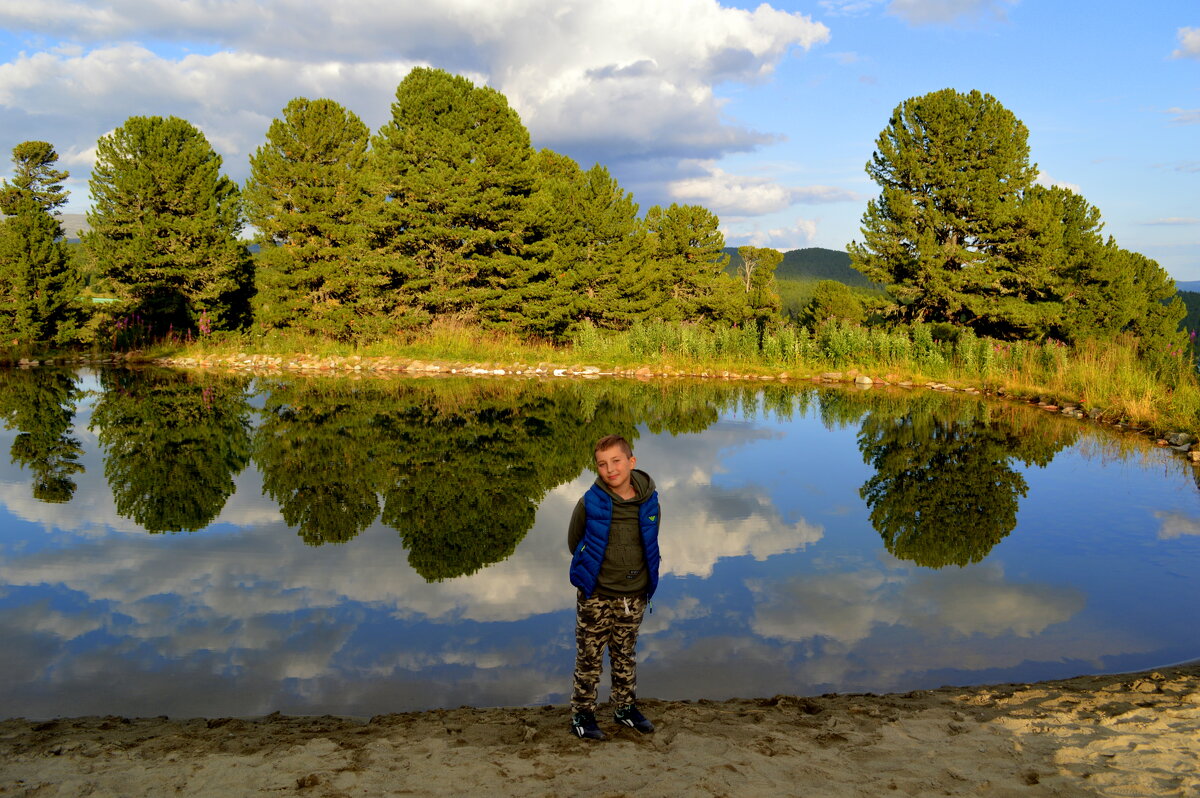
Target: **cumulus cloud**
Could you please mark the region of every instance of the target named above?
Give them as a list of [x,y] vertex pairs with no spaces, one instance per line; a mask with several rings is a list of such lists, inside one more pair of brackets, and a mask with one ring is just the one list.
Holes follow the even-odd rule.
[[1175,58],[1200,58],[1200,28],[1182,27],[1177,32],[1180,47],[1171,54]]
[[549,5],[537,0],[498,3],[470,0],[415,4],[363,0],[357,3],[231,0],[217,4],[178,3],[173,0],[118,0],[100,7],[82,0],[53,0],[52,7],[0,2],[0,22],[6,29],[69,38],[76,46],[27,52],[0,67],[0,126],[53,140],[61,151],[85,152],[100,134],[139,114],[178,115],[199,126],[224,156],[234,176],[244,176],[246,159],[282,106],[294,96],[326,96],[343,103],[375,128],[386,120],[394,88],[414,65],[438,66],[504,92],[529,128],[536,144],[564,151],[586,165],[597,160],[619,171],[618,164],[687,158],[712,158],[757,147],[774,139],[726,117],[713,86],[723,82],[756,83],[767,79],[792,49],[808,49],[828,39],[829,29],[802,14],[777,10],[765,4],[751,10],[723,7],[713,0],[673,0],[648,5],[632,0],[597,3],[575,0]]
[[726,172],[710,162],[699,165],[702,174],[675,181],[668,188],[673,199],[691,203],[702,204],[719,214],[738,216],[755,216],[782,210],[795,204],[816,204],[863,200],[862,196],[853,191],[837,187],[820,185],[791,187],[781,185],[769,177],[737,175]]
[[1081,188],[1078,184],[1070,183],[1065,181],[1057,180],[1044,171],[1039,171],[1034,181],[1045,187],[1054,187],[1066,189],[1077,194],[1081,194]]

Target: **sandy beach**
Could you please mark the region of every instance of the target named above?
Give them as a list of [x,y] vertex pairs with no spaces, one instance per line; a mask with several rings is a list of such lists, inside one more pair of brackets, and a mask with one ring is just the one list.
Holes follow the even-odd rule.
[[1200,796],[1200,662],[1142,673],[884,695],[836,695],[690,702],[642,700],[642,706],[658,725],[657,733],[644,736],[599,717],[610,738],[600,743],[571,737],[564,707],[460,709],[381,715],[370,719],[270,716],[254,719],[68,718],[45,721],[12,719],[0,722],[0,796],[391,796],[395,795],[580,796],[877,796],[881,795],[1016,796]]

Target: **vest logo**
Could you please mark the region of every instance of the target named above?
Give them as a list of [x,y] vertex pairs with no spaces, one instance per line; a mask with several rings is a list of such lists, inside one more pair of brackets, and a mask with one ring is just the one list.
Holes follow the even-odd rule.
[[652,515],[647,517],[650,522],[656,522],[657,520],[657,516],[655,515]]

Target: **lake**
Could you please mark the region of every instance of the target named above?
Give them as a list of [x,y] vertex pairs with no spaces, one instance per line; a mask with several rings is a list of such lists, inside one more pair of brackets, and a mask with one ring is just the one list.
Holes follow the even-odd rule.
[[573,661],[573,591],[567,580],[566,526],[573,506],[592,481],[591,444],[605,433],[625,434],[663,499],[663,579],[639,641],[639,695],[665,699],[893,691],[1151,668],[1200,657],[1200,493],[1194,468],[1164,449],[1034,408],[962,395],[773,384],[441,378],[379,380],[252,378],[153,370],[61,371],[46,368],[0,371],[0,529],[0,715],[36,718],[92,714],[203,716],[326,713],[359,716],[437,707],[566,704]]

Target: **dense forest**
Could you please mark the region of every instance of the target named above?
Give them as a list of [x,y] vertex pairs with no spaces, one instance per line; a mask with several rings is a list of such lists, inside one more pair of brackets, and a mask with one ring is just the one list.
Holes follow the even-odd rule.
[[[866,167],[882,191],[862,215],[862,237],[842,253],[818,248],[784,253],[761,247],[727,248],[716,214],[696,204],[642,209],[600,163],[585,169],[564,154],[532,148],[528,132],[502,93],[441,70],[417,67],[398,85],[389,120],[375,132],[333,99],[289,101],[250,158],[250,179],[241,187],[222,173],[222,160],[196,126],[175,117],[135,116],[98,141],[87,230],[74,254],[54,213],[67,199],[57,154],[47,142],[24,142],[13,149],[14,176],[0,191],[0,334],[9,346],[124,340],[117,333],[135,323],[147,339],[183,332],[290,330],[340,341],[374,341],[445,318],[553,342],[569,342],[582,331],[619,331],[649,320],[719,327],[817,325],[831,319],[870,325],[944,324],[995,339],[1076,342],[1127,336],[1148,350],[1179,353],[1189,345],[1180,325],[1188,311],[1167,274],[1155,262],[1104,237],[1100,211],[1074,192],[1035,184],[1025,126],[991,95],[947,89],[907,100],[894,110]],[[256,231],[255,254],[239,236],[248,223]],[[79,301],[91,294],[110,300],[103,304]]]

